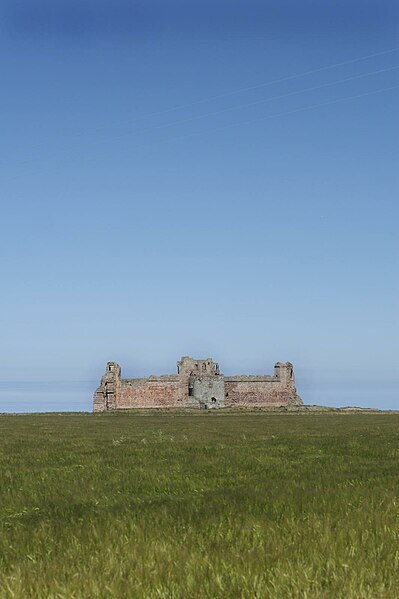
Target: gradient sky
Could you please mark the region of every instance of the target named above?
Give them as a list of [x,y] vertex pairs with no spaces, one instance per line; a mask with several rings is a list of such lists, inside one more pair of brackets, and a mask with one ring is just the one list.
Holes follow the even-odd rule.
[[0,411],[91,409],[91,394],[109,359],[119,361],[125,376],[173,372],[180,355],[215,358],[224,373],[271,373],[276,360],[294,362],[299,392],[306,403],[398,408],[398,173],[399,5],[393,0],[292,1],[224,0],[203,1],[3,0],[0,7],[1,96],[0,195],[2,201],[1,286]]

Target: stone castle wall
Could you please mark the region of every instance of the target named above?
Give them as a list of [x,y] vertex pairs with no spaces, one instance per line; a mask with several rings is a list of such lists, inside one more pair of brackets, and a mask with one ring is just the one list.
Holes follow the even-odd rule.
[[128,379],[122,380],[119,392],[118,409],[127,409],[133,407],[153,408],[172,407],[179,407],[179,396],[180,382],[177,377],[154,377],[150,379]]
[[297,404],[295,397],[296,393],[289,389],[284,388],[279,381],[271,382],[255,380],[251,380],[251,376],[246,379],[225,379],[225,388],[226,394],[225,405],[234,406],[261,407],[266,405],[272,407]]
[[266,405],[271,407],[275,407],[287,405],[300,405],[302,402],[296,392],[295,382],[292,364],[288,362],[284,363],[278,362],[275,366],[275,371],[274,376],[249,376],[245,375],[225,377],[225,404],[232,406],[262,407]]
[[241,375],[225,377],[219,371],[219,366],[212,359],[198,360],[185,356],[178,363],[178,375],[153,376],[146,378],[122,379],[120,366],[112,361],[108,363],[100,385],[93,395],[93,411],[98,412],[118,409],[191,407],[208,409],[235,406],[258,407],[270,407],[296,405],[302,405],[302,399],[297,395],[292,363],[276,363],[274,375],[255,376]]

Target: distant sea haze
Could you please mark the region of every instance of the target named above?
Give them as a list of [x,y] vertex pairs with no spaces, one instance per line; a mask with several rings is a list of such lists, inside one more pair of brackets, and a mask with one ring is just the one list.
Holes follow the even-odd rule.
[[[100,382],[99,381],[0,381],[0,412],[13,412],[17,413],[36,412],[92,411],[92,398],[94,391]],[[297,380],[298,391],[305,404],[312,405],[321,405],[335,407],[353,406],[370,407],[389,410],[399,409],[399,397],[397,381],[346,381],[338,378],[333,380],[319,380],[305,383]]]
[[92,407],[92,396],[95,389],[99,383],[95,381],[6,381],[0,383],[0,412],[15,412],[20,413],[27,412],[82,411],[91,411]]

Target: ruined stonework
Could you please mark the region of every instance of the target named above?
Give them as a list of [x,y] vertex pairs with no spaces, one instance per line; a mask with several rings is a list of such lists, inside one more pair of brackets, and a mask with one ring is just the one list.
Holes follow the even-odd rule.
[[290,362],[276,362],[274,375],[251,376],[247,375],[225,376],[219,372],[219,365],[210,358],[199,361],[185,355],[177,364],[177,375],[151,376],[147,378],[127,379],[121,378],[121,368],[116,362],[108,362],[100,385],[94,393],[93,404],[93,411],[97,412],[117,409],[186,407],[203,409],[239,406],[254,407],[273,407],[299,405],[303,403],[296,391],[293,367]]

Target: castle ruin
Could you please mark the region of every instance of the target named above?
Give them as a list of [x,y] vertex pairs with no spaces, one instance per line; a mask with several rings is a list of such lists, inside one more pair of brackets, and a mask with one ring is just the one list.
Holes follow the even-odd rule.
[[210,358],[197,360],[185,355],[177,364],[177,374],[128,379],[121,378],[121,368],[116,362],[108,362],[100,385],[94,393],[93,404],[93,412],[138,408],[173,408],[182,407],[207,409],[238,406],[251,407],[274,407],[299,405],[303,403],[296,391],[293,366],[290,362],[279,362],[275,364],[274,375],[263,375],[257,376],[247,375],[225,376],[219,372],[219,365]]

